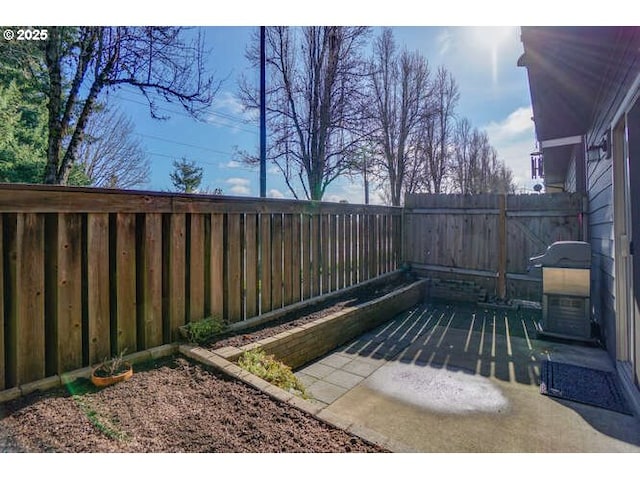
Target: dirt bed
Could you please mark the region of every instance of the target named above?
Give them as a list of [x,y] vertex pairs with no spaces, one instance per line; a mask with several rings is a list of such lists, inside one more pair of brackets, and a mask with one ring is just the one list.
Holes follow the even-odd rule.
[[284,316],[276,320],[236,333],[228,334],[204,346],[209,349],[215,349],[227,346],[239,347],[277,334],[292,328],[297,327],[340,311],[346,308],[359,305],[383,296],[399,288],[413,283],[413,279],[401,278],[381,285],[373,285],[357,289],[357,290],[340,296],[334,299],[310,306]]
[[[386,450],[332,427],[290,406],[274,400],[251,387],[182,357],[177,356],[136,367],[134,377],[126,382],[98,390],[87,380],[79,380],[66,388],[32,394],[0,406],[0,452],[140,452],[228,452],[241,453],[292,452],[325,453],[366,452],[380,453]],[[220,338],[205,347],[212,349],[228,346],[239,346],[265,338],[349,307],[365,303],[411,283],[411,279],[400,279],[381,285],[372,285],[304,309],[248,330]]]
[[178,452],[292,452],[325,453],[364,452],[380,453],[384,450],[346,432],[332,427],[286,404],[281,403],[246,385],[177,355],[148,364],[128,381],[98,391],[88,380],[79,380],[67,388],[29,395],[0,406],[0,452],[159,452],[163,453]]

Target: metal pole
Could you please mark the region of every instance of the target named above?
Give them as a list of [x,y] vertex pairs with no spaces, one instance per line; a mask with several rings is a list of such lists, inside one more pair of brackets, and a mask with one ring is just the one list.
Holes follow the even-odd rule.
[[260,30],[260,196],[264,198],[266,195],[266,90],[266,58],[265,35],[265,27],[261,25]]
[[367,173],[368,169],[367,160],[367,154],[365,151],[363,160],[364,164],[364,186],[365,204],[368,205],[369,203],[369,185]]

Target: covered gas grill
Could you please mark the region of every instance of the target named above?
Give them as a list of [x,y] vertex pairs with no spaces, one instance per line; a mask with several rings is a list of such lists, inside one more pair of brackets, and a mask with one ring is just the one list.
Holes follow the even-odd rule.
[[590,281],[591,247],[589,243],[578,241],[560,241],[550,245],[545,253],[529,259],[529,269],[537,272],[541,268],[542,282],[542,317],[538,333],[543,335],[578,340],[592,340],[590,312]]

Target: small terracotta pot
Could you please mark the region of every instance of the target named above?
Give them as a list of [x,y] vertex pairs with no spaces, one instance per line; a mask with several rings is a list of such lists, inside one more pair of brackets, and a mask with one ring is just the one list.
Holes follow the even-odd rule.
[[133,367],[130,365],[128,370],[120,374],[113,376],[106,377],[100,376],[95,375],[96,370],[101,367],[97,367],[92,370],[91,376],[91,380],[94,385],[98,387],[104,387],[123,381],[125,381],[131,378],[133,374]]

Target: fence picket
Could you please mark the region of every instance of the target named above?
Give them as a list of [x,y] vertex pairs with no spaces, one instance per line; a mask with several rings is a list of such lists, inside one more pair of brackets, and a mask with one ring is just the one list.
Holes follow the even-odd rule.
[[286,306],[293,303],[293,290],[294,286],[293,281],[293,247],[293,215],[285,213],[283,221],[283,230],[284,228],[283,239],[284,243],[283,250],[283,305]]
[[348,287],[352,285],[352,263],[353,259],[352,254],[352,244],[353,240],[352,223],[352,216],[347,214],[345,217],[345,222],[344,226],[345,236],[344,253],[345,255],[344,259],[345,271],[345,287]]
[[187,271],[189,280],[188,289],[188,318],[191,322],[204,319],[205,295],[205,223],[203,214],[190,214],[190,224],[188,240],[189,244],[188,254],[189,256],[189,263]]
[[337,262],[338,254],[338,244],[337,221],[337,215],[331,215],[329,219],[329,237],[330,241],[329,246],[329,263],[330,287],[331,291],[337,290],[338,276],[338,266]]
[[261,259],[260,274],[260,296],[261,308],[260,310],[262,314],[266,313],[272,310],[272,253],[271,230],[271,214],[260,214],[260,255]]
[[148,213],[141,217],[139,251],[138,258],[140,262],[138,268],[140,298],[138,308],[138,331],[139,335],[138,342],[140,350],[162,345],[163,341],[162,294],[162,214]]
[[115,268],[113,272],[116,287],[115,314],[112,324],[112,349],[115,345],[115,350],[111,354],[118,354],[125,350],[132,352],[137,350],[136,287],[136,215],[129,213],[116,213],[115,218]]
[[227,299],[225,303],[228,305],[227,319],[232,323],[242,320],[243,291],[242,258],[243,237],[242,230],[242,219],[240,214],[229,214],[227,217],[227,236],[226,240],[227,260],[227,276],[226,280],[227,290]]
[[272,250],[271,273],[271,283],[272,309],[277,309],[282,307],[283,283],[283,254],[282,250],[283,238],[283,222],[282,215],[274,214],[272,218],[272,225],[271,242]]
[[220,214],[211,214],[210,218],[209,243],[209,307],[209,314],[218,318],[222,318],[224,314],[224,215]]
[[330,259],[330,215],[324,214],[321,218],[321,231],[322,241],[320,242],[321,246],[321,256],[320,260],[321,264],[321,289],[322,295],[331,291],[330,282],[330,270],[331,266]]
[[337,215],[337,262],[336,266],[337,280],[336,288],[341,290],[345,285],[345,215]]
[[311,234],[311,216],[303,213],[301,219],[301,252],[302,258],[301,262],[302,276],[302,299],[305,300],[311,298],[312,257]]
[[165,341],[175,341],[179,339],[179,327],[186,323],[185,283],[186,263],[186,214],[180,213],[167,216],[167,232],[165,236],[169,240],[164,246],[166,251],[165,256],[166,273],[163,283],[163,297],[166,302],[165,312],[167,316],[166,323],[168,330],[165,337]]
[[104,213],[92,213],[87,215],[87,243],[86,266],[87,311],[88,361],[90,365],[100,362],[111,354],[110,324],[111,306],[109,295],[110,286],[109,267],[110,262],[109,251],[109,215]]
[[6,382],[9,387],[43,378],[45,374],[45,316],[44,293],[45,289],[44,254],[44,216],[32,213],[21,213],[14,215],[7,215],[7,225],[5,230],[8,234],[5,240],[8,261],[7,268],[9,302],[7,304],[5,336],[6,357],[8,364],[6,368]]
[[247,214],[245,220],[246,270],[245,268],[246,281],[246,318],[252,318],[258,314],[258,268],[259,270],[258,259],[257,228],[257,223],[258,219],[256,214]]
[[62,213],[57,216],[57,233],[55,258],[57,259],[55,284],[56,294],[53,316],[56,322],[51,322],[54,332],[48,337],[53,344],[50,353],[53,357],[50,362],[51,373],[61,373],[82,367],[83,361],[82,350],[82,273],[81,269],[82,251],[82,219],[80,214]]
[[301,272],[301,222],[299,213],[292,216],[291,234],[292,242],[292,249],[291,278],[292,290],[291,303],[299,302],[301,298],[302,277]]
[[314,297],[321,294],[321,240],[321,220],[320,215],[314,214],[311,218],[311,242],[312,256],[311,267],[312,275],[311,273],[312,281],[312,296]]

